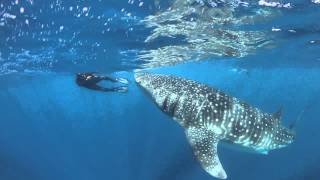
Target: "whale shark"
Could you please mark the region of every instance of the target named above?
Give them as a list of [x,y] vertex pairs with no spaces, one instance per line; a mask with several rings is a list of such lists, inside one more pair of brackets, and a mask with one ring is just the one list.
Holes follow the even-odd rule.
[[135,80],[139,86],[147,92],[162,111],[171,117],[183,127],[187,138],[192,148],[194,154],[196,158],[200,163],[204,170],[214,177],[221,179],[226,179],[227,175],[219,159],[217,149],[217,145],[221,142],[233,145],[238,145],[243,148],[262,154],[268,154],[269,151],[285,147],[294,141],[295,135],[294,131],[281,125],[280,121],[281,117],[281,111],[272,114],[265,112],[219,90],[197,82],[192,80],[170,75],[164,75],[141,72],[135,73]]

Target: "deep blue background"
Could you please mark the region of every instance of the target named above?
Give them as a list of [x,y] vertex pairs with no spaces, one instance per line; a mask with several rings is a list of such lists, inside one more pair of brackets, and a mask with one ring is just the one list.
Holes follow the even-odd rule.
[[[47,8],[47,13],[35,15],[45,22],[53,20],[57,23],[46,30],[37,29],[38,25],[27,27],[23,24],[26,17],[17,18],[16,22],[10,21],[6,27],[0,27],[1,51],[3,60],[0,61],[0,180],[55,180],[59,179],[72,180],[164,180],[208,180],[215,179],[204,171],[194,157],[181,127],[158,109],[151,100],[134,82],[132,70],[140,64],[129,62],[118,53],[123,50],[144,48],[143,40],[150,31],[139,25],[132,25],[135,21],[128,21],[115,18],[109,26],[113,29],[102,37],[100,31],[105,28],[102,23],[91,21],[85,18],[78,20],[61,18],[65,11],[54,12]],[[216,61],[212,58],[201,62],[192,62],[172,67],[164,67],[147,71],[177,75],[211,85],[266,111],[272,113],[283,107],[283,124],[288,126],[297,119],[296,127],[297,135],[294,143],[285,148],[273,151],[267,156],[239,151],[219,146],[220,158],[230,180],[318,180],[320,176],[320,124],[319,120],[320,98],[320,43],[310,44],[310,40],[319,40],[319,8],[309,2],[301,5],[298,0],[297,7],[291,10],[284,10],[284,16],[268,23],[258,25],[254,28],[269,30],[273,27],[280,27],[284,29],[298,29],[297,33],[275,32],[277,47],[261,50],[255,54],[239,59],[227,59]],[[101,93],[78,87],[74,82],[74,73],[81,71],[97,71],[116,76],[128,78],[130,82],[128,93]],[[122,8],[133,13],[140,19],[157,11],[150,1],[145,2],[146,8],[128,5],[126,1],[113,0],[95,4],[95,1],[69,3],[66,7],[80,3],[81,7],[89,5],[96,8],[96,13],[105,13],[106,17],[121,13]],[[53,39],[45,44],[37,44],[35,39],[26,36],[20,37],[19,41],[14,41],[18,30],[27,31],[56,31],[62,23],[67,33],[48,36]],[[23,60],[15,55],[27,48],[31,50],[45,48],[38,53],[46,53],[52,49],[52,54],[41,56],[34,56],[30,59]],[[64,45],[59,44],[58,38],[70,39],[68,32],[79,32],[77,39]],[[31,12],[36,13],[38,8],[47,4],[35,3]],[[101,43],[100,47],[89,48],[93,41]],[[76,52],[69,53],[70,47],[74,47]],[[76,46],[80,40],[86,46]],[[72,27],[67,25],[71,22],[76,22]],[[129,27],[134,27],[133,31],[127,31]],[[7,37],[13,38],[6,41]]]
[[[129,78],[131,82],[128,94],[106,93],[100,93],[81,88],[74,84],[74,76],[69,74],[51,74],[9,75],[1,77],[1,90],[0,94],[1,104],[1,124],[0,128],[1,158],[0,175],[2,179],[191,179],[213,179],[202,170],[192,154],[191,149],[187,142],[182,128],[156,108],[152,101],[133,83],[132,74],[123,72],[114,75]],[[289,68],[265,69],[253,69],[246,73],[235,72],[233,68],[234,63],[227,62],[210,63],[206,62],[194,64],[192,63],[170,68],[153,70],[160,73],[174,74],[197,80],[219,88],[256,106],[268,112],[275,112],[281,105],[284,109],[283,124],[290,124],[304,111],[296,126],[297,138],[295,142],[286,148],[274,151],[267,156],[237,151],[223,147],[219,147],[219,151],[222,161],[230,179],[305,179],[304,176],[314,173],[311,179],[318,179],[320,137],[318,115],[320,94],[319,69]]]

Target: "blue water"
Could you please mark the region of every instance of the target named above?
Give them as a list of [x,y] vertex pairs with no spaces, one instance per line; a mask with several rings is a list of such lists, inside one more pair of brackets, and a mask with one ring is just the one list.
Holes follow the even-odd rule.
[[[166,25],[195,22],[188,17],[172,20],[173,14],[164,22],[150,21],[159,25],[151,27],[146,19],[151,16],[162,15],[177,7],[173,5],[176,1],[143,1],[111,0],[70,1],[56,0],[41,1],[31,0],[0,0],[0,180],[55,180],[60,179],[75,180],[163,180],[205,180],[216,179],[204,171],[193,155],[192,150],[186,139],[183,129],[169,117],[161,112],[152,101],[135,83],[133,77],[134,71],[141,70],[158,73],[175,75],[195,80],[222,90],[263,110],[272,113],[283,107],[282,123],[287,126],[295,122],[296,136],[294,143],[285,148],[271,151],[269,155],[262,155],[239,151],[222,146],[218,147],[220,159],[228,175],[229,180],[320,180],[320,133],[319,129],[320,89],[320,5],[314,1],[272,1],[279,3],[276,7],[265,6],[253,1],[247,1],[249,5],[231,5],[217,0],[217,7],[205,7],[219,9],[226,8],[224,12],[234,9],[232,16],[224,14],[221,20],[232,19],[230,23],[208,21],[199,14],[193,16],[200,22],[195,30],[188,30],[187,25],[178,28],[178,32],[164,33],[150,42],[144,41],[153,34],[155,29],[169,31]],[[129,93],[104,93],[90,90],[76,86],[74,73],[92,71],[129,79]],[[253,15],[255,20],[251,23],[238,21],[247,15]],[[257,12],[265,11],[273,15],[257,18]],[[212,29],[200,32],[207,22],[213,23]],[[232,30],[234,37],[228,40],[227,30]],[[223,33],[211,33],[216,29],[222,27]],[[260,32],[242,36],[240,32]],[[210,47],[202,42],[211,42]],[[256,37],[257,41],[253,40],[247,37]],[[153,52],[163,52],[160,56]],[[171,55],[169,50],[176,50]]]

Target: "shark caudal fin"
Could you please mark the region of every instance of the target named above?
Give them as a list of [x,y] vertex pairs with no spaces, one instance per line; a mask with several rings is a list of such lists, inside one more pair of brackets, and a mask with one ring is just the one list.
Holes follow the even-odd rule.
[[186,129],[186,135],[188,140],[192,147],[194,153],[196,157],[201,164],[204,169],[211,175],[217,178],[222,179],[226,179],[227,177],[226,173],[222,166],[218,157],[217,151],[217,147],[219,140],[220,140],[218,136],[211,131],[205,128],[202,128],[190,127]]

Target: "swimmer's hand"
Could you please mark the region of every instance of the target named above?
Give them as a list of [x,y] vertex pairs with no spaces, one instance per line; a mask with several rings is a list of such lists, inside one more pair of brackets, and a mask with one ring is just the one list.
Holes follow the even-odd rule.
[[123,92],[124,93],[128,91],[128,87],[126,86],[122,86],[118,87],[116,87],[115,86],[114,91],[120,92]]
[[126,84],[128,84],[129,83],[127,79],[121,78],[117,78],[116,80],[121,83]]

